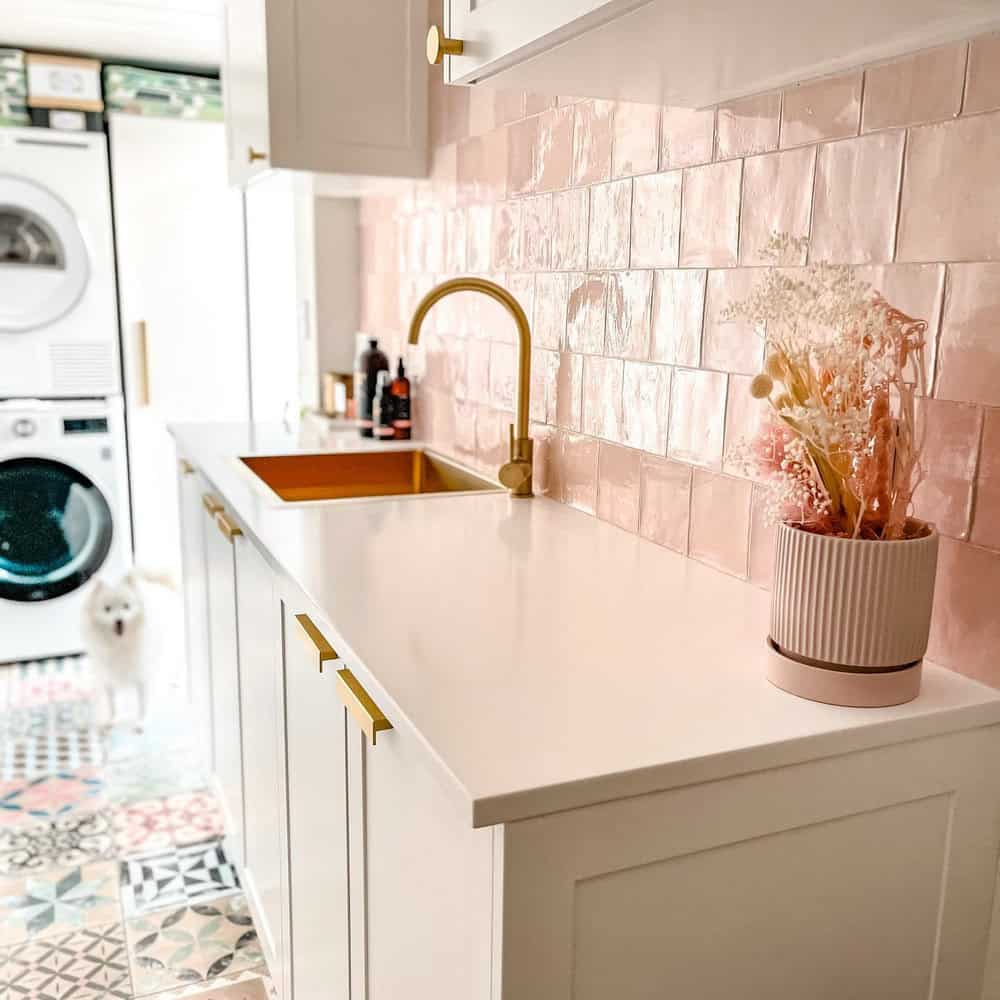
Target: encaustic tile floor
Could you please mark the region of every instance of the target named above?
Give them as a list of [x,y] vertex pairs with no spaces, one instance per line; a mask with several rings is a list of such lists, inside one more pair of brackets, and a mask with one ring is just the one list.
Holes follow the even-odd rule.
[[236,869],[226,854],[222,816],[208,776],[185,737],[185,707],[166,702],[141,735],[126,723],[109,730],[97,726],[94,684],[85,658],[63,658],[0,668],[0,998],[8,1000],[93,1000],[115,998],[266,1000],[274,995]]

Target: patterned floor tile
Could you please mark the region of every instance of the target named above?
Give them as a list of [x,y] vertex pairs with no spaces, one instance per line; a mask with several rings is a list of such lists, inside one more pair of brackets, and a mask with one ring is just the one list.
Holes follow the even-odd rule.
[[25,943],[6,950],[0,957],[0,995],[7,1000],[104,1000],[131,1000],[132,992],[123,924],[113,923],[103,926],[96,926]]
[[0,780],[7,781],[31,779],[59,772],[74,771],[87,766],[101,765],[104,759],[104,742],[99,732],[91,727],[61,732],[45,732],[25,737],[4,740],[0,748]]
[[39,820],[52,820],[79,811],[94,811],[103,807],[104,784],[95,767],[85,767],[69,772],[60,772],[29,780],[0,782],[0,827]]
[[146,852],[197,843],[220,838],[224,832],[222,812],[212,792],[204,791],[158,798],[123,805],[117,810],[114,821],[116,846],[124,853]]
[[226,855],[221,840],[203,844],[198,844],[140,855],[120,863],[121,891],[122,903],[127,917],[154,909],[194,902],[236,892],[240,885],[235,867]]
[[104,770],[107,784],[106,794],[109,801],[118,804],[147,800],[188,791],[200,791],[210,786],[211,777],[203,768],[198,754],[192,750],[182,750],[167,752],[162,748],[128,756],[117,754],[113,748]]
[[89,861],[109,859],[115,855],[113,824],[113,814],[109,809],[96,812],[78,812],[56,820],[11,827],[0,827],[0,874],[7,875],[22,872],[38,871],[51,867],[79,865]]
[[119,920],[121,915],[117,879],[117,865],[113,862],[96,862],[80,866],[55,869],[42,873],[24,875],[0,880],[0,944],[11,944],[27,939]]
[[126,926],[134,991],[137,996],[145,996],[158,991],[208,981],[222,975],[256,968],[263,964],[263,958],[245,899],[241,896],[232,896],[210,902],[150,913],[128,920]]
[[92,672],[86,657],[63,657],[14,665],[5,670],[8,678],[7,693],[7,703],[13,707],[24,707],[90,698],[94,688]]
[[209,982],[204,982],[156,993],[150,1000],[277,1000],[277,992],[265,969],[216,976]]

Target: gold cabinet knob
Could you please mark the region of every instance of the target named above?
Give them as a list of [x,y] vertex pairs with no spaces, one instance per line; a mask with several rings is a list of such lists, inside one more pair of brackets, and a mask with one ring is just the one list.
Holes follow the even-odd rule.
[[426,47],[428,62],[433,65],[442,63],[444,55],[462,55],[465,48],[462,40],[449,38],[444,35],[442,29],[437,25],[432,25],[428,31]]
[[255,150],[252,146],[247,146],[247,153],[248,163],[253,163],[259,161],[264,161],[268,159],[268,155],[266,151]]

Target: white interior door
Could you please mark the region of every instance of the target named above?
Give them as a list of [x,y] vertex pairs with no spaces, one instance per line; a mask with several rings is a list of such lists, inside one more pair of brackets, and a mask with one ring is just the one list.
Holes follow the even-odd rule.
[[129,423],[136,562],[143,566],[179,572],[179,530],[176,504],[174,450],[165,426],[172,421],[246,420],[249,406],[242,194],[228,187],[223,124],[151,118],[115,113],[110,116],[110,145],[123,332],[126,401]]

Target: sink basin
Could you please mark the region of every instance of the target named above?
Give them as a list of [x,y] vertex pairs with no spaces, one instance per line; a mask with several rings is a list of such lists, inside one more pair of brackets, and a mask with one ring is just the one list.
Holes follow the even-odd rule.
[[441,494],[465,492],[498,491],[501,487],[437,455],[417,448],[379,452],[325,453],[241,457],[241,462],[279,497],[286,502],[297,502],[354,498]]

